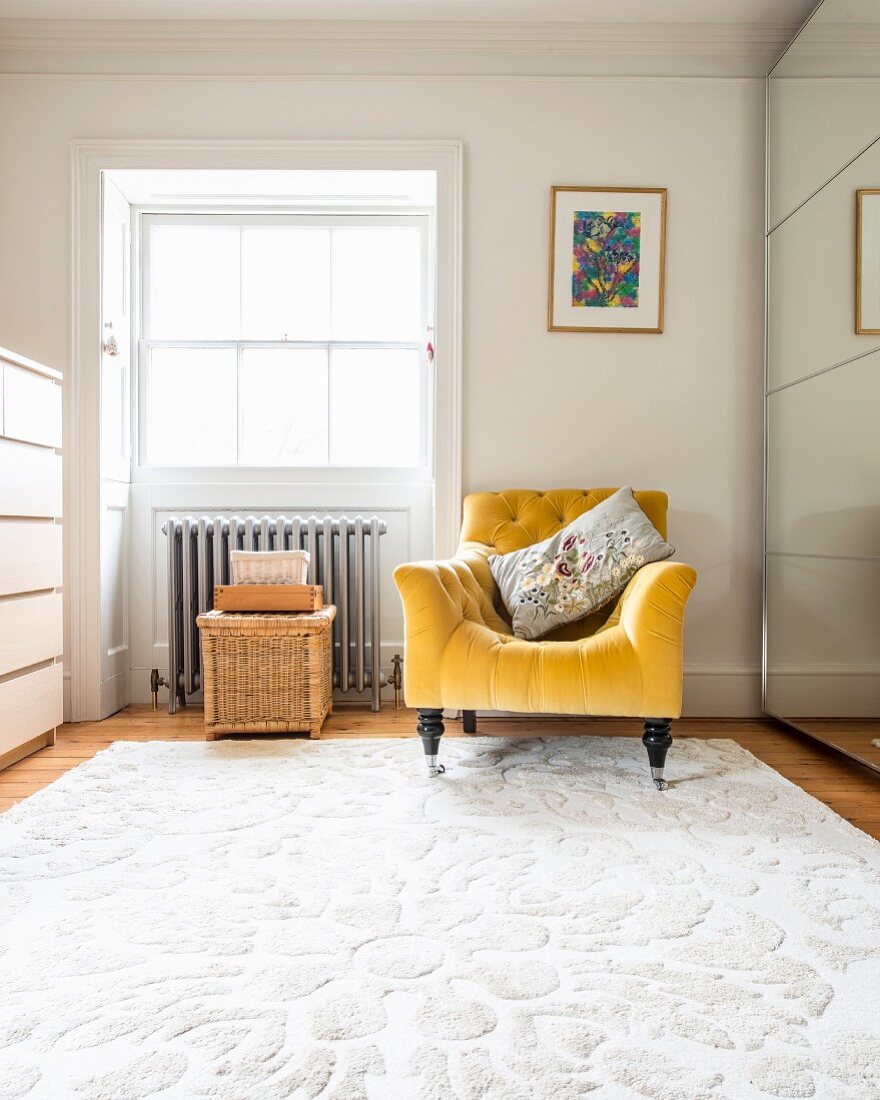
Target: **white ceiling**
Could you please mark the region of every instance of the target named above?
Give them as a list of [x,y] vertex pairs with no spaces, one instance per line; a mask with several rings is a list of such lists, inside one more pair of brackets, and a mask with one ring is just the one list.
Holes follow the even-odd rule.
[[0,18],[85,20],[154,19],[429,20],[564,23],[716,23],[797,29],[815,5],[814,0],[0,0]]

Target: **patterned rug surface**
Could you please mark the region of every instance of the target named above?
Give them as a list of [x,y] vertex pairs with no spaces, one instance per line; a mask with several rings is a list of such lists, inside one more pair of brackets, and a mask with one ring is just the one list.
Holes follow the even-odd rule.
[[0,817],[0,1098],[218,1098],[222,1100],[571,1100],[585,1096],[666,1100],[747,1100],[766,1097],[877,1098],[880,1088],[880,846],[730,741],[677,740],[667,767],[675,786],[661,795],[650,783],[644,749],[637,738],[572,737],[539,740],[449,739],[441,747],[447,775],[428,779],[415,740],[119,743]]

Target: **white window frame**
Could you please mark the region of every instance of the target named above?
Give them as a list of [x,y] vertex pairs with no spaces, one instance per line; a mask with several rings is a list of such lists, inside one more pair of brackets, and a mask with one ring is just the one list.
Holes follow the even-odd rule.
[[[433,329],[434,254],[433,243],[433,210],[426,208],[384,209],[335,212],[305,213],[295,209],[268,211],[250,208],[230,210],[191,207],[186,209],[134,208],[134,240],[137,281],[136,353],[132,391],[138,397],[132,413],[132,482],[153,482],[185,480],[225,483],[247,480],[306,482],[427,482],[433,480],[433,367],[425,352]],[[186,465],[150,462],[146,453],[147,428],[150,416],[148,363],[152,348],[235,348],[239,375],[244,350],[251,348],[327,350],[330,371],[333,349],[402,349],[419,351],[419,429],[420,451],[418,462],[411,466],[340,466],[329,463],[318,466],[259,465],[241,462],[231,465]],[[239,339],[235,340],[154,340],[149,334],[150,226],[174,224],[239,226],[306,225],[321,227],[356,226],[360,227],[403,226],[420,229],[422,277],[421,340],[411,341],[320,341]]]
[[[262,169],[388,169],[430,171],[436,175],[436,288],[434,422],[434,557],[442,558],[454,553],[460,528],[462,479],[463,263],[464,144],[450,138],[398,139],[138,139],[118,138],[101,140],[73,140],[70,145],[71,233],[70,355],[64,388],[65,485],[65,713],[73,722],[98,718],[101,661],[100,534],[100,372],[102,339],[100,291],[101,192],[103,171],[121,170]],[[265,483],[284,481],[274,473]]]

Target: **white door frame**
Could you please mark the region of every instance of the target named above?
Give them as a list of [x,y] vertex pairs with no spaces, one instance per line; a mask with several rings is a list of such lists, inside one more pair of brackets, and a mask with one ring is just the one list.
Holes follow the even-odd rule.
[[460,524],[461,495],[462,257],[463,143],[451,140],[321,141],[108,140],[71,142],[71,354],[65,389],[65,600],[69,621],[69,649],[64,658],[70,685],[70,721],[92,720],[98,716],[101,661],[100,642],[100,387],[101,339],[100,251],[102,171],[110,169],[359,169],[435,170],[437,177],[437,217],[434,433],[435,444],[434,497],[434,541],[436,557],[448,556],[455,550]]

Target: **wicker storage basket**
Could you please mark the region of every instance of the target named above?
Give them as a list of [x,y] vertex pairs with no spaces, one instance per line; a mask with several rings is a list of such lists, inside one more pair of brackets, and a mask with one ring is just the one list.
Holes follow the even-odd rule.
[[232,550],[231,555],[232,583],[236,585],[278,584],[295,585],[306,585],[310,556],[309,552],[302,550],[280,551],[252,551]]
[[332,625],[336,610],[331,604],[313,613],[233,613],[212,611],[197,617],[202,639],[204,700],[206,739],[229,733],[279,733],[308,732],[313,739],[319,737],[322,723],[332,709]]

